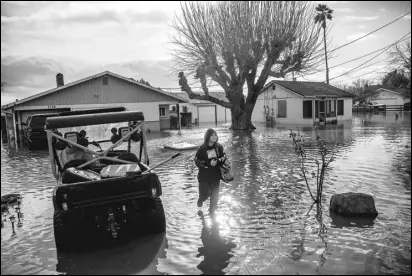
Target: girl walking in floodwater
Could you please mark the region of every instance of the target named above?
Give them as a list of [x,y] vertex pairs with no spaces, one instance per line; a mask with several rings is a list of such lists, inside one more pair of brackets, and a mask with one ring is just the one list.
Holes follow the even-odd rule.
[[197,203],[198,207],[202,207],[203,203],[210,197],[210,207],[209,211],[211,214],[215,212],[218,202],[221,174],[219,166],[225,161],[225,156],[223,146],[218,143],[218,137],[216,131],[212,129],[208,129],[205,134],[204,138],[204,142],[199,148],[195,157],[195,163],[199,170],[198,176],[199,186],[199,198]]

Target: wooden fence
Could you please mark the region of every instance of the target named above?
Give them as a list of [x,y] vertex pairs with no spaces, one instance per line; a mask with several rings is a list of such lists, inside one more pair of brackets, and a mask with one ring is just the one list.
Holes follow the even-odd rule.
[[379,108],[370,106],[357,106],[352,108],[352,111],[355,112],[371,112],[369,113],[375,112],[384,111],[382,112],[391,111],[410,111],[410,106],[398,105],[387,105],[383,108]]

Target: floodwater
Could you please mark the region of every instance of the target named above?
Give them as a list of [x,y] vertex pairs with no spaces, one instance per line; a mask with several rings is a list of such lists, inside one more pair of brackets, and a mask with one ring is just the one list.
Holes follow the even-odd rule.
[[[385,114],[354,114],[353,121],[343,125],[327,126],[319,131],[322,138],[339,142],[337,157],[326,178],[323,207],[312,206],[311,199],[297,167],[295,156],[289,136],[289,127],[279,126],[270,129],[260,125],[255,132],[232,132],[225,126],[216,127],[219,138],[232,162],[236,179],[229,184],[221,184],[219,209],[215,220],[211,219],[204,205],[204,215],[198,215],[196,168],[192,161],[194,151],[187,152],[185,156],[156,170],[163,184],[163,200],[167,222],[167,232],[163,235],[144,237],[119,246],[82,253],[62,254],[56,252],[52,225],[53,209],[51,197],[55,181],[51,172],[47,152],[21,152],[11,155],[3,145],[1,155],[1,194],[18,192],[23,196],[22,209],[24,216],[13,232],[9,217],[15,210],[3,214],[4,226],[1,230],[1,274],[239,274],[411,274],[411,113],[400,113],[399,119],[389,112]],[[374,196],[379,216],[373,221],[350,221],[333,217],[329,214],[328,205],[331,195],[343,192],[363,192]],[[191,130],[171,131],[160,134],[150,134],[149,149],[152,165],[172,156],[173,152],[163,149],[162,145],[181,141],[200,144],[206,127]],[[311,127],[300,128],[307,135],[314,135]]]

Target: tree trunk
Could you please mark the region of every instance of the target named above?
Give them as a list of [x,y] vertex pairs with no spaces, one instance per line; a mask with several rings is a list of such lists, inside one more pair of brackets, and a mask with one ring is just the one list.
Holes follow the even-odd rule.
[[328,64],[327,53],[326,36],[326,25],[325,23],[324,32],[324,46],[325,54],[326,70],[326,79],[328,85],[329,83],[329,71]]
[[231,109],[232,125],[230,129],[235,130],[254,130],[255,128],[251,122],[251,118],[255,103],[254,99],[247,99],[245,103],[245,98],[242,89],[233,94],[229,99],[233,106]]
[[242,110],[239,112],[234,111],[236,110],[232,110],[231,115],[232,113],[232,125],[230,129],[235,130],[254,130],[255,128],[252,123],[251,120],[251,118],[252,112],[249,112]]

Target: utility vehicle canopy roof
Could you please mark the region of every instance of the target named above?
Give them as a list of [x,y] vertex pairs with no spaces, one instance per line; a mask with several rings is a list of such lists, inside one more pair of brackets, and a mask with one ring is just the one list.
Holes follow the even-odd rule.
[[82,126],[95,125],[114,123],[134,121],[143,121],[144,117],[143,112],[139,111],[123,111],[119,112],[113,112],[97,113],[74,115],[70,115],[54,117],[50,117],[46,119],[45,129],[51,129]]

